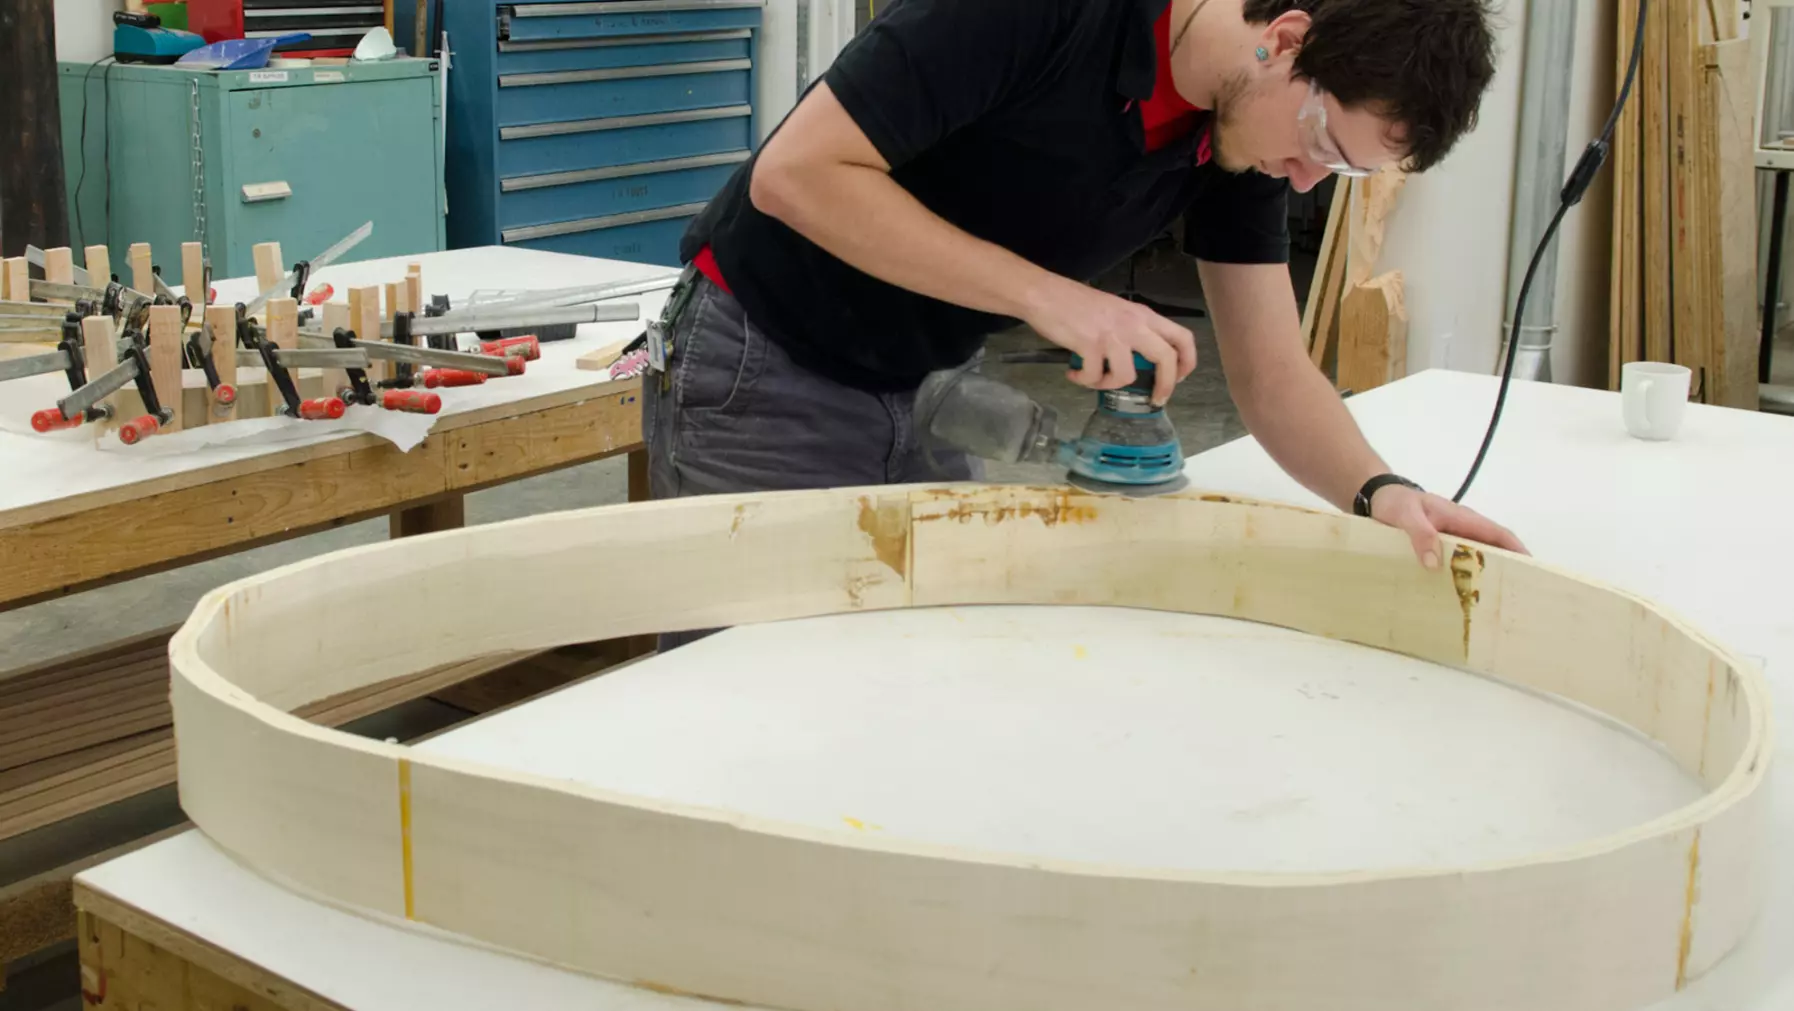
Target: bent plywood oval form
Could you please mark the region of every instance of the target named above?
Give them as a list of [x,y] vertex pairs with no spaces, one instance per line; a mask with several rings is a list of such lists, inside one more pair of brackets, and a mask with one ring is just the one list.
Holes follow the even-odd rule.
[[[697,498],[554,514],[344,550],[239,581],[206,595],[171,644],[181,804],[213,841],[274,880],[329,902],[578,970],[654,988],[797,1011],[1085,1011],[1089,1009],[1626,1009],[1669,995],[1722,959],[1750,926],[1758,901],[1770,728],[1761,674],[1653,604],[1517,556],[1447,539],[1448,567],[1421,568],[1404,534],[1363,519],[1192,492],[1139,500],[1042,487],[890,487]],[[627,795],[422,753],[312,726],[287,711],[347,690],[473,656],[636,634],[881,608],[1023,603],[1127,606],[1245,618],[1399,652],[1562,697],[1606,714],[1652,738],[1706,788],[1697,801],[1625,832],[1524,859],[1446,869],[1306,874],[1201,873],[1059,861],[841,833]],[[492,601],[528,601],[495,622]]]

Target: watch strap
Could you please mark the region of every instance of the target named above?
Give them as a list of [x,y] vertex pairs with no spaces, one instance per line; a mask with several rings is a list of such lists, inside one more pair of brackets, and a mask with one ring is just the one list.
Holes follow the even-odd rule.
[[1395,484],[1423,491],[1418,484],[1402,476],[1390,473],[1385,473],[1374,476],[1365,482],[1356,495],[1353,502],[1353,511],[1356,516],[1367,517],[1371,516],[1371,500],[1376,491],[1388,485]]

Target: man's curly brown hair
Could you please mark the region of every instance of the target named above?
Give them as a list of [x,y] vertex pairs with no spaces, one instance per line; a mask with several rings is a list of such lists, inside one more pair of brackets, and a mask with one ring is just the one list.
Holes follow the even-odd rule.
[[1297,76],[1315,80],[1347,107],[1365,107],[1401,126],[1405,170],[1420,173],[1441,161],[1462,135],[1474,127],[1480,102],[1495,73],[1496,51],[1490,12],[1484,0],[1244,0],[1243,11],[1247,23],[1264,24],[1293,9],[1308,13],[1312,22],[1294,62]]

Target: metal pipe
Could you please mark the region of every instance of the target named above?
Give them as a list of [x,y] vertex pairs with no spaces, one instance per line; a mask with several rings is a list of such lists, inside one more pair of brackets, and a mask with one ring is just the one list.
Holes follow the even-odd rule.
[[[589,304],[560,307],[531,307],[524,310],[493,309],[471,309],[435,317],[414,317],[411,326],[412,336],[430,336],[482,330],[497,330],[595,322],[635,320],[640,316],[639,303],[625,303]],[[381,336],[391,337],[393,333],[392,320],[386,320],[381,324]]]
[[[1507,280],[1501,346],[1496,363],[1506,360],[1508,338],[1513,328],[1512,311],[1531,257],[1557,209],[1565,173],[1570,95],[1573,72],[1577,3],[1560,0],[1528,0],[1521,78],[1522,91],[1515,165],[1514,198],[1509,240]],[[1558,242],[1554,241],[1542,256],[1519,328],[1514,378],[1552,382],[1550,354],[1557,329],[1555,314]]]

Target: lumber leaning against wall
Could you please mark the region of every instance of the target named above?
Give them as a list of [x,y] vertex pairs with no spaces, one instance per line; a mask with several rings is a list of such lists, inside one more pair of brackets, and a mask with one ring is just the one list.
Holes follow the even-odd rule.
[[[1437,572],[1418,566],[1406,535],[1365,519],[1191,492],[1142,500],[1044,488],[960,485],[714,496],[546,515],[335,552],[226,585],[206,596],[170,644],[181,804],[216,843],[277,882],[371,917],[440,929],[532,958],[640,985],[799,1011],[937,1011],[1240,1008],[1274,1011],[1411,1007],[1458,1011],[1637,1008],[1672,993],[1725,957],[1749,927],[1758,905],[1771,729],[1759,672],[1647,602],[1506,553],[1446,539],[1451,565]],[[324,730],[286,712],[361,685],[479,655],[627,635],[859,610],[985,603],[1133,606],[1240,617],[1396,651],[1559,695],[1631,725],[1657,742],[1708,791],[1694,803],[1633,829],[1522,860],[1460,868],[1329,874],[1184,873],[1056,861],[835,832],[543,779]],[[549,584],[569,588],[503,623],[482,622],[472,583],[503,595]],[[392,623],[359,620],[401,602]],[[637,575],[625,584],[600,575],[621,568]]]

